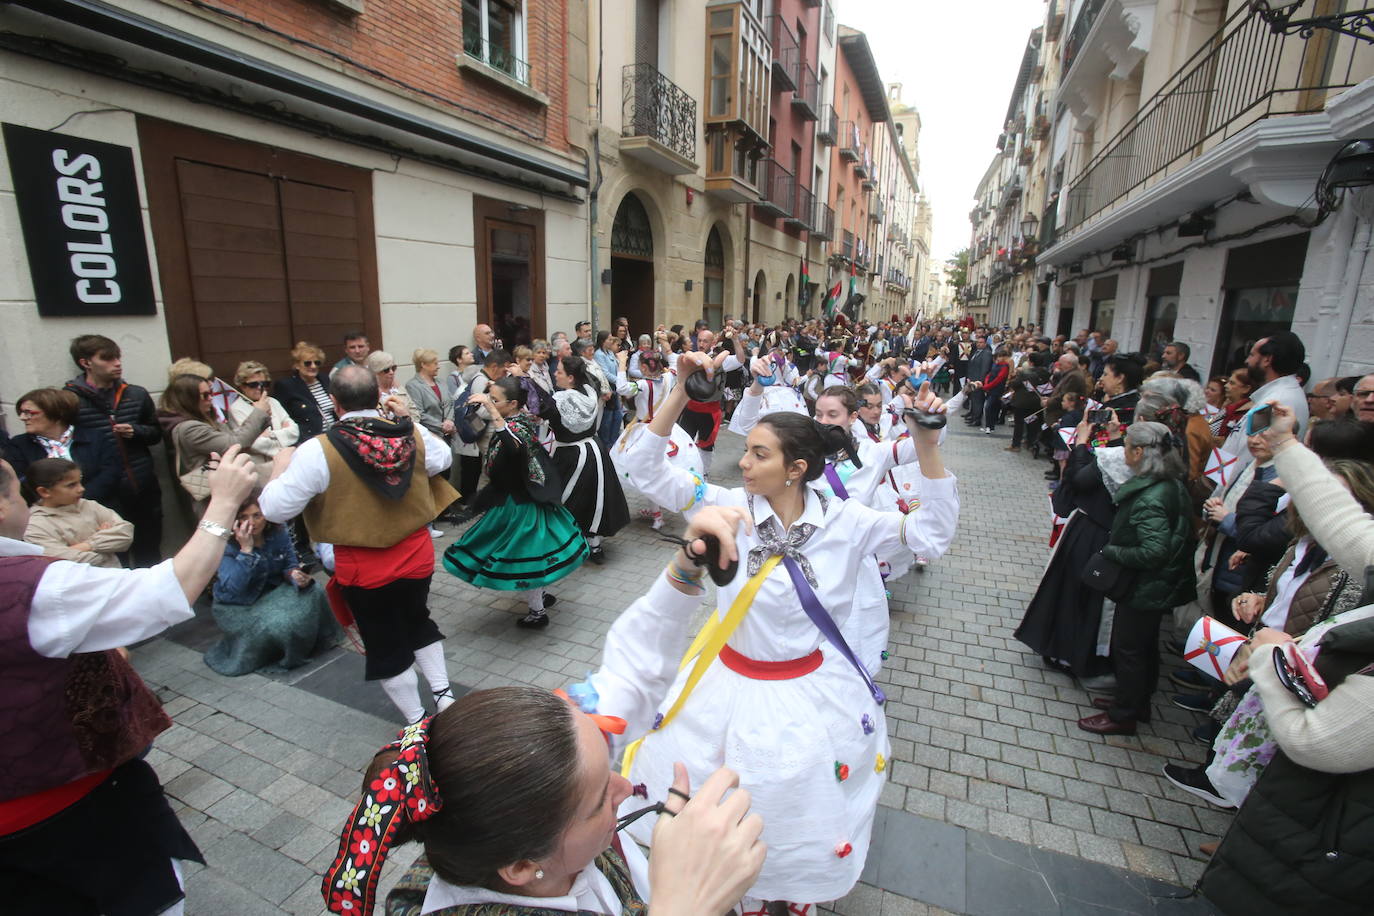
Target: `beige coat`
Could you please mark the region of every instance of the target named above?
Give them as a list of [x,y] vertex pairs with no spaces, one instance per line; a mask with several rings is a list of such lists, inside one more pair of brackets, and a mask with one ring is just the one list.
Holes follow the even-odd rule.
[[[135,527],[112,510],[91,500],[82,499],[73,505],[57,508],[33,505],[24,540],[43,548],[44,555],[105,568],[122,568],[115,554],[129,550]],[[72,550],[70,544],[85,542],[92,548],[88,551]]]

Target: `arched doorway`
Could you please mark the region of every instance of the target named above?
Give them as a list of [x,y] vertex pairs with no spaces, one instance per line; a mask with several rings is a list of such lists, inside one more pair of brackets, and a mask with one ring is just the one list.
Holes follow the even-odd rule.
[[706,320],[711,328],[716,329],[722,328],[724,300],[725,257],[724,247],[719,230],[713,226],[707,238],[704,255],[703,300],[702,318]]
[[756,275],[753,288],[751,312],[751,320],[756,322],[761,320],[767,292],[766,275],[761,269]]
[[628,193],[622,200],[613,222],[611,236],[611,303],[614,317],[627,317],[633,335],[651,332],[655,324],[654,267],[653,233],[645,206],[634,193]]
[[784,318],[791,318],[793,313],[793,308],[796,302],[796,281],[793,275],[789,274],[786,281],[784,295]]

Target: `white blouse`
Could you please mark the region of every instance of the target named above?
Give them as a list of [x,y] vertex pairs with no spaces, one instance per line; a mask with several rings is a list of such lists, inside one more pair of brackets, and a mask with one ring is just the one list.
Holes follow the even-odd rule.
[[[623,906],[609,880],[592,863],[577,875],[567,895],[556,897],[535,897],[506,894],[479,887],[453,885],[436,875],[430,880],[422,908],[422,915],[456,906],[478,904],[504,904],[524,907],[537,906],[545,909],[575,913],[582,911],[609,916],[621,916]],[[621,844],[634,888],[646,903],[649,899],[648,862],[640,848],[626,837]]]

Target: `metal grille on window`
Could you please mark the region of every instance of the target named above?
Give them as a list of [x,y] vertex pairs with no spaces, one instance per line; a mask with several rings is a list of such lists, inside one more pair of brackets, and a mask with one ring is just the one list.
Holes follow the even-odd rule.
[[611,237],[611,251],[617,255],[644,258],[653,258],[653,236],[648,217],[641,202],[632,193],[625,197],[619,208],[613,223]]

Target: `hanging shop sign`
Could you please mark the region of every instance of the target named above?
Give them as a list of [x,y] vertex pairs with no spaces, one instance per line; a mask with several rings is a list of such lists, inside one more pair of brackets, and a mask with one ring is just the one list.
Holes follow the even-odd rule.
[[156,308],[132,151],[127,147],[5,123],[3,133],[39,315],[46,316],[155,315]]

